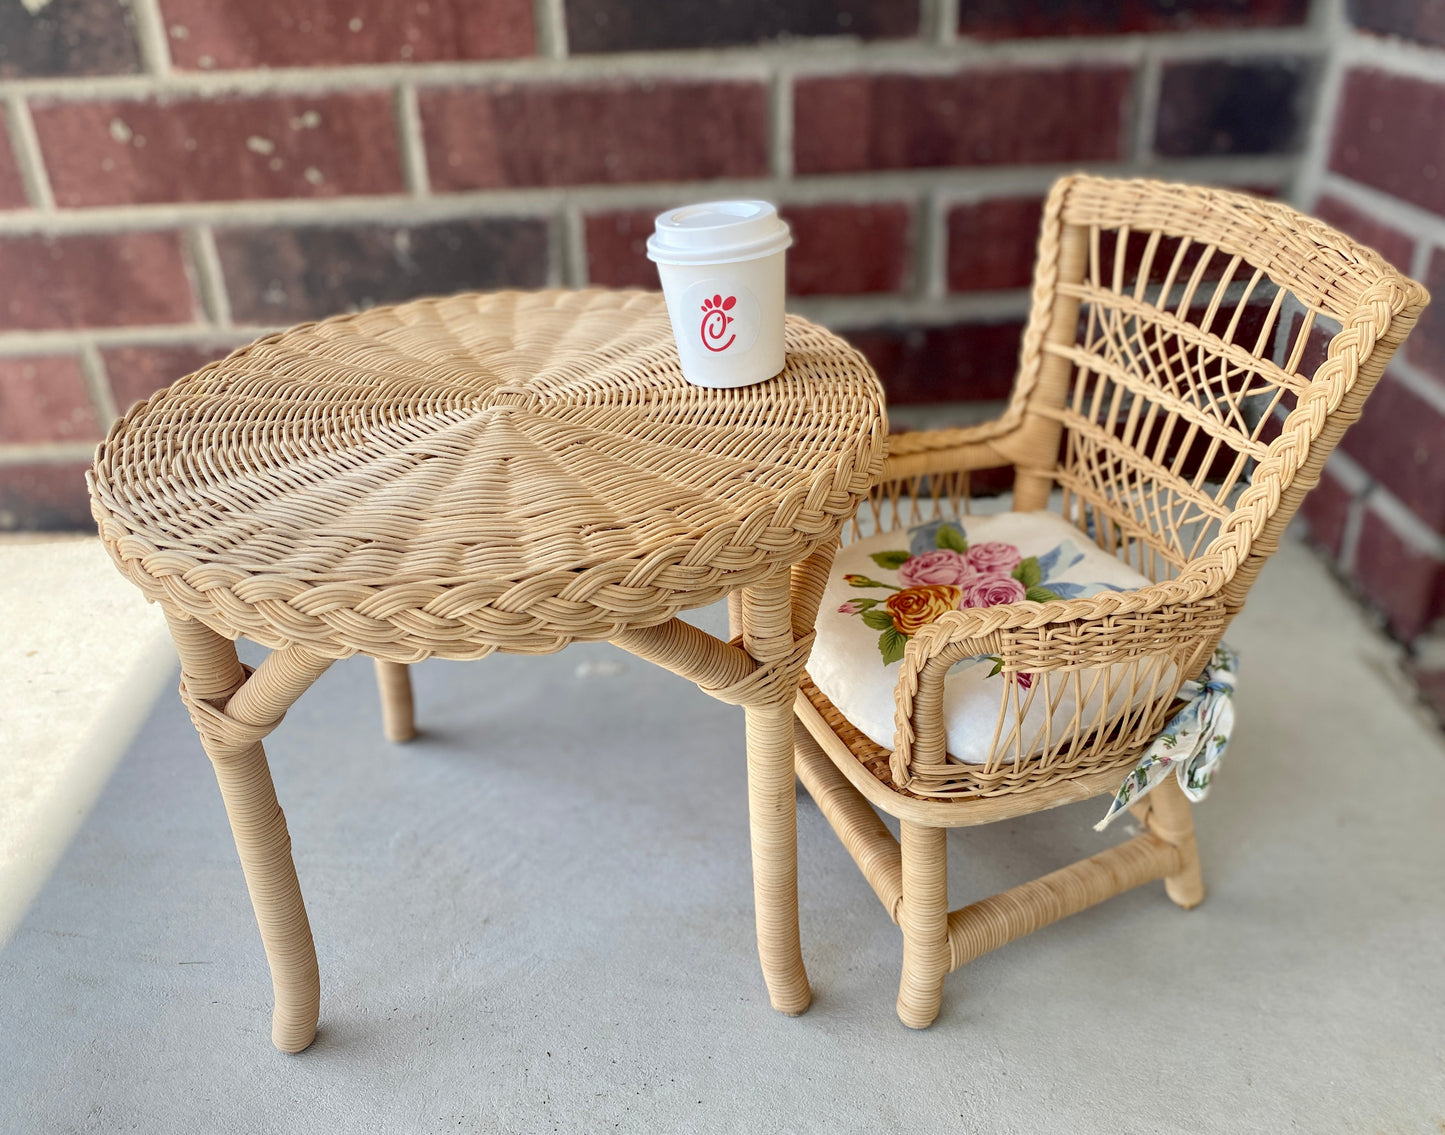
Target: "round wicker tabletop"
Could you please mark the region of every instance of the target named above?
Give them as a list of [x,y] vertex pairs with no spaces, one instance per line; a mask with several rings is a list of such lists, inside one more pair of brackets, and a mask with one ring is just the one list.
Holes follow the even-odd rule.
[[121,570],[151,598],[232,638],[244,636],[275,648],[299,643],[328,658],[363,653],[394,661],[479,657],[495,650],[539,654],[660,622],[775,574],[835,537],[881,467],[887,430],[881,389],[868,363],[844,341],[803,319],[788,317],[786,369],[763,384],[732,390],[704,389],[683,381],[665,306],[657,292],[586,290],[476,294],[421,300],[300,326],[260,340],[162,390],[117,421],[98,451],[90,479],[92,506],[105,544]]

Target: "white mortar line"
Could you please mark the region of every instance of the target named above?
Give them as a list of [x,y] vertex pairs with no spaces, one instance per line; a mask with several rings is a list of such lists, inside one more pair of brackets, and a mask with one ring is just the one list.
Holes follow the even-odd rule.
[[[26,101],[17,94],[6,98],[5,111],[12,147],[16,157],[24,188],[31,205],[43,215],[55,210],[55,203],[35,128]],[[0,214],[6,216],[15,214]]]
[[1441,559],[1445,559],[1445,536],[1435,532],[1387,489],[1377,482],[1369,498],[1370,502],[1394,531],[1418,550]]
[[398,86],[395,96],[395,110],[404,178],[408,190],[414,197],[425,197],[430,195],[429,171],[416,89],[412,84],[404,83]]
[[553,213],[545,218],[547,246],[546,254],[547,266],[545,286],[551,288],[566,286],[568,271],[566,241],[566,228],[565,217],[560,213]]
[[774,78],[771,84],[770,101],[770,127],[771,166],[774,177],[781,180],[789,180],[793,173],[794,114],[793,93],[793,76],[790,69],[784,67]]
[[1423,282],[1429,275],[1429,267],[1436,249],[1430,241],[1421,239],[1415,240],[1411,256],[1411,264],[1408,270],[1413,279]]
[[84,346],[80,354],[80,364],[85,383],[101,429],[105,430],[119,414],[103,359],[98,348],[92,343]]
[[0,448],[0,467],[27,464],[62,464],[81,461],[89,463],[93,460],[97,442],[66,442],[62,443],[39,443],[6,445]]
[[1390,362],[1388,374],[1439,413],[1445,416],[1445,387],[1440,380],[1421,370],[1404,358],[1402,351]]
[[[568,201],[588,210],[664,207],[704,191],[710,195],[782,197],[794,204],[848,200],[890,200],[936,191],[949,200],[966,201],[998,195],[1043,194],[1057,177],[1077,170],[1079,162],[1036,166],[948,167],[811,176],[782,181],[772,177],[472,191],[419,198],[399,194],[300,199],[175,203],[66,209],[43,215],[26,211],[0,212],[0,234],[128,231],[210,224],[219,226],[331,224],[378,221],[431,221],[480,216],[547,217]],[[1233,183],[1275,183],[1289,176],[1297,158],[1268,156],[1185,159],[1153,163],[1151,175],[1179,180]],[[1123,177],[1140,172],[1133,162],[1088,163],[1092,172]]]
[[[853,72],[910,71],[922,74],[1015,67],[1055,67],[1136,63],[1142,54],[1141,36],[1129,35],[988,41],[957,39],[942,44],[899,39],[864,42],[852,37],[821,37],[717,49],[637,52],[434,63],[389,63],[321,68],[274,68],[213,72],[171,71],[163,76],[141,75],[13,79],[0,81],[0,93],[68,99],[125,98],[164,93],[171,96],[227,93],[313,92],[394,86],[405,81],[419,85],[547,81],[583,82],[621,78],[675,78],[685,80],[764,79],[785,63],[809,74],[844,74]],[[1159,32],[1147,37],[1151,48],[1174,59],[1318,53],[1321,44],[1316,28]],[[540,0],[545,7],[560,0]]]
[[1345,521],[1342,529],[1338,562],[1342,571],[1353,577],[1357,564],[1359,543],[1370,494],[1370,489],[1363,494],[1355,496],[1347,506]]
[[565,0],[534,0],[534,24],[538,53],[546,58],[560,59],[568,56],[568,46],[564,4]]
[[589,269],[585,230],[581,209],[574,203],[570,203],[562,210],[560,232],[562,242],[563,270],[563,282],[570,287],[585,287],[589,282]]
[[1156,52],[1147,51],[1139,67],[1134,84],[1132,136],[1131,154],[1136,164],[1147,167],[1152,156],[1153,137],[1160,96],[1162,65]]
[[950,244],[947,231],[946,206],[937,192],[929,192],[913,209],[915,217],[910,236],[915,268],[916,287],[919,295],[934,300],[940,300],[947,295],[947,255]]
[[151,76],[164,77],[171,73],[171,61],[168,36],[158,0],[129,0],[144,68]]
[[922,0],[920,12],[920,38],[927,42],[931,42],[944,46],[953,44],[957,39],[957,30],[959,10],[958,6],[959,0]]
[[968,293],[923,298],[903,293],[879,295],[839,297],[789,297],[788,308],[827,327],[864,328],[890,324],[932,326],[960,323],[995,323],[1022,318],[1028,311],[1029,295],[1027,288],[1014,291]]
[[235,346],[283,329],[285,325],[243,325],[221,328],[206,324],[171,325],[14,332],[0,332],[0,356],[73,353],[91,344],[101,347],[191,345],[205,343]]
[[1340,51],[1344,65],[1377,68],[1393,75],[1425,80],[1432,83],[1439,83],[1445,68],[1445,51],[1402,39],[1354,31],[1341,13]]
[[1342,527],[1338,563],[1342,571],[1352,574],[1355,567],[1360,534],[1367,505],[1367,499],[1374,487],[1374,479],[1347,454],[1337,448],[1328,459],[1327,470],[1336,476],[1350,496],[1344,523]]
[[192,229],[189,235],[189,244],[196,271],[196,283],[205,313],[214,324],[221,327],[231,326],[232,317],[224,275],[213,231],[210,226],[202,225]]
[[1342,86],[1344,70],[1342,44],[1352,36],[1344,10],[1344,0],[1316,0],[1314,23],[1323,35],[1326,48],[1320,77],[1317,82],[1311,120],[1307,128],[1305,143],[1296,175],[1288,191],[1288,200],[1304,209],[1313,210],[1319,195],[1321,180],[1326,168]]
[[[1029,297],[1028,289],[960,294],[921,298],[908,292],[838,297],[791,297],[788,307],[821,322],[860,327],[884,324],[936,325],[957,322],[995,322],[1021,317],[1027,312]],[[91,343],[98,347],[187,345],[205,343],[237,345],[284,329],[285,325],[234,324],[224,327],[201,323],[171,325],[0,332],[0,356],[75,353]]]
[[1344,451],[1336,449],[1328,459],[1328,467],[1351,495],[1358,497],[1367,492],[1373,483],[1372,478]]

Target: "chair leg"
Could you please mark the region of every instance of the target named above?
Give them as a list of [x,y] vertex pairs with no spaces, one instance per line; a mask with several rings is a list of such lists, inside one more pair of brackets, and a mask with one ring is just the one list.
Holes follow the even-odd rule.
[[944,980],[950,969],[950,949],[948,939],[946,828],[929,827],[905,820],[901,822],[901,859],[903,895],[899,910],[903,941],[903,964],[896,1010],[903,1023],[913,1029],[927,1028],[939,1014]]
[[319,975],[314,944],[291,853],[291,843],[260,739],[326,667],[330,661],[301,651],[277,652],[250,680],[238,660],[234,644],[197,621],[167,616],[181,662],[183,689],[220,788],[270,968],[274,995],[272,1038],[276,1048],[293,1053],[305,1049],[315,1037],[320,1005]]
[[1190,805],[1174,777],[1170,776],[1157,786],[1142,802],[1149,807],[1144,819],[1146,828],[1179,850],[1182,866],[1179,872],[1165,878],[1166,893],[1175,904],[1185,909],[1191,909],[1202,902],[1205,894]]
[[407,664],[375,659],[374,666],[382,710],[384,734],[389,741],[402,743],[412,740],[415,736],[413,691]]

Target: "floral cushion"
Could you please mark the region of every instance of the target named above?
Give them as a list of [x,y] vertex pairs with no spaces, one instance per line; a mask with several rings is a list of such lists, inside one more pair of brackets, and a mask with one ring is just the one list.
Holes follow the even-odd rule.
[[[852,724],[885,750],[894,745],[894,690],[908,637],[949,610],[1028,600],[1068,599],[1146,586],[1150,581],[1101,549],[1056,513],[1006,513],[928,524],[847,544],[836,558],[817,618],[817,635],[807,669],[816,686]],[[957,663],[945,678],[944,713],[949,753],[968,763],[983,763],[988,759],[1005,680],[998,658],[983,657]],[[1029,716],[1042,718],[1045,708],[1037,698]],[[1016,677],[1022,687],[1030,684],[1029,674]]]

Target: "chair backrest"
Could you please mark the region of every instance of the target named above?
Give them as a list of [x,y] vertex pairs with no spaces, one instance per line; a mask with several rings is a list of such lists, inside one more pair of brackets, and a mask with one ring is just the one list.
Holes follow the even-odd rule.
[[1055,487],[1063,491],[1065,514],[1100,544],[1156,581],[1201,573],[1213,576],[1230,608],[1237,607],[1334,446],[1429,299],[1424,289],[1362,246],[1286,206],[1237,193],[1159,182],[1074,176],[1057,182],[1045,208],[1029,319],[1011,413],[1023,418],[1010,447],[1018,455],[1015,508],[1042,508]]

